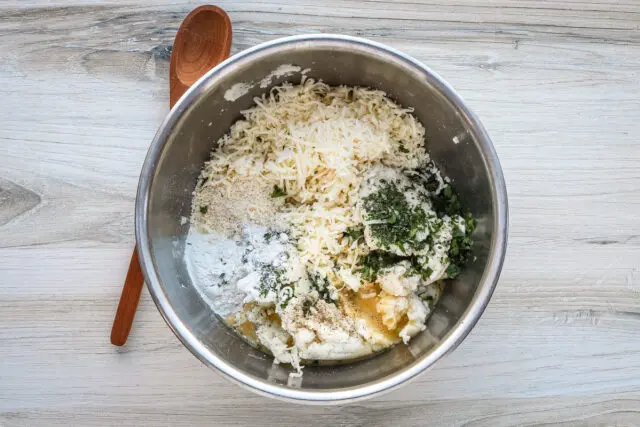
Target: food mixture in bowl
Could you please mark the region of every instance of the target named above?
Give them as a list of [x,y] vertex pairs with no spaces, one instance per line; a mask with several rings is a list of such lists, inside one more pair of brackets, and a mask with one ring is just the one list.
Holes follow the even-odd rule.
[[409,340],[425,328],[426,319],[440,295],[444,279],[456,277],[469,256],[476,220],[463,208],[446,177],[442,177],[426,151],[425,130],[411,112],[387,98],[384,92],[361,87],[334,87],[305,78],[299,85],[284,84],[255,100],[256,106],[243,112],[243,116],[219,142],[200,175],[194,195],[185,255],[192,281],[215,312],[248,341],[272,354],[277,362],[289,363],[300,372],[304,361],[340,361],[363,357]]

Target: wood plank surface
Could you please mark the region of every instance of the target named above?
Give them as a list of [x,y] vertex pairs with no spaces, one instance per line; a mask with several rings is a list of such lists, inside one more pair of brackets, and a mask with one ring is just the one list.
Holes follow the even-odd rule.
[[109,332],[133,245],[133,208],[138,175],[150,141],[168,109],[168,61],[172,41],[181,20],[197,2],[134,0],[125,1],[0,1],[0,401],[0,426],[176,425],[381,426],[463,425],[472,426],[540,425],[640,425],[640,63],[640,1],[553,0],[425,1],[286,0],[220,1],[234,23],[233,53],[278,36],[316,32],[343,33],[367,37],[396,47],[421,60],[451,83],[480,117],[493,139],[506,176],[510,205],[509,248],[501,280],[485,315],[460,347],[417,380],[378,399],[341,407],[310,407],[287,404],[260,397],[230,383],[199,363],[179,342],[164,323],[145,290],[127,347],[117,349],[109,344]]

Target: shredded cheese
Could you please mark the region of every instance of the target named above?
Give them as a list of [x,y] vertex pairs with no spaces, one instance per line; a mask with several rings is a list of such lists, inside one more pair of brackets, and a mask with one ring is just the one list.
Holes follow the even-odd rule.
[[293,202],[282,210],[282,219],[290,224],[298,245],[301,260],[326,274],[336,275],[340,269],[352,269],[358,256],[341,237],[345,229],[361,222],[361,213],[354,207],[364,172],[373,165],[380,164],[393,167],[415,168],[429,160],[424,147],[424,127],[410,114],[412,109],[402,108],[386,97],[384,92],[365,88],[330,87],[321,82],[303,78],[300,85],[285,84],[255,100],[256,106],[243,112],[245,119],[234,123],[229,134],[219,140],[219,149],[205,167],[202,177],[206,177],[212,185],[223,182],[236,182],[244,176],[259,180],[268,185],[286,189],[287,197]]

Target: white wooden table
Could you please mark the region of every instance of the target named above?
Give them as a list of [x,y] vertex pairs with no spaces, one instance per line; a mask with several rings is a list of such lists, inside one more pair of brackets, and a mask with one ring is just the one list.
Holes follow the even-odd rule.
[[451,83],[479,115],[494,140],[507,179],[511,220],[509,249],[502,277],[489,307],[473,332],[455,352],[413,383],[378,399],[344,407],[304,407],[259,397],[232,384],[199,363],[168,330],[145,290],[128,345],[120,349],[109,345],[110,328],[132,247],[134,198],[139,171],[149,143],[168,109],[168,50],[179,23],[196,2],[134,0],[128,2],[3,0],[0,4],[0,396],[0,425],[77,426],[200,425],[351,425],[374,426],[449,425],[494,426],[547,423],[569,425],[640,425],[640,0],[613,2],[590,0],[527,0],[399,1],[225,0],[217,3],[229,11],[234,27],[234,52],[279,36],[323,31],[363,36],[392,45],[425,62]]

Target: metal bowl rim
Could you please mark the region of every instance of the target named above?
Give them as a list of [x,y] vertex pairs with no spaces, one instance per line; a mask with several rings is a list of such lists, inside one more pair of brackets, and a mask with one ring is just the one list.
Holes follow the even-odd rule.
[[[200,361],[222,373],[235,382],[263,395],[289,401],[320,404],[350,402],[372,397],[394,389],[414,378],[460,344],[473,328],[486,308],[498,281],[506,251],[508,228],[508,205],[506,187],[499,161],[490,138],[481,123],[451,86],[428,67],[411,57],[391,47],[362,38],[333,34],[313,34],[286,37],[263,43],[234,55],[211,70],[196,82],[183,96],[163,121],[152,142],[142,167],[136,199],[135,216],[135,231],[140,262],[150,294],[162,316],[178,338]],[[270,383],[240,371],[211,352],[194,336],[172,308],[161,286],[150,248],[150,239],[147,230],[149,197],[156,166],[161,156],[165,145],[184,112],[205,93],[218,77],[232,72],[235,68],[253,61],[255,57],[270,53],[292,45],[302,48],[309,44],[332,45],[372,53],[386,60],[395,61],[424,74],[427,80],[458,109],[477,138],[486,163],[492,190],[492,205],[494,209],[494,231],[489,255],[484,273],[472,300],[460,319],[437,347],[410,366],[385,377],[364,385],[338,389],[304,390],[285,387]]]

